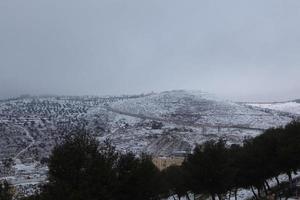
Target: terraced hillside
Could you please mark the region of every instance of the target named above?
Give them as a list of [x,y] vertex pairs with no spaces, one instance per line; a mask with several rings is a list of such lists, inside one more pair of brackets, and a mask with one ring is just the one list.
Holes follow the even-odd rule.
[[259,134],[264,130],[270,127],[283,125],[291,121],[295,116],[292,114],[263,109],[251,106],[221,100],[205,93],[185,91],[171,91],[145,96],[140,98],[128,99],[120,101],[116,101],[112,103],[88,113],[89,120],[91,129],[95,128],[95,124],[104,124],[103,130],[107,132],[98,138],[103,139],[109,138],[121,149],[125,151],[130,150],[138,153],[145,151],[149,153],[161,155],[170,155],[179,152],[192,150],[194,145],[211,139],[216,139],[221,137],[225,138],[232,143],[240,143],[246,137],[250,137]]
[[113,97],[85,97],[49,96],[37,97],[25,96],[14,99],[0,101],[0,177],[10,177],[15,184],[23,185],[37,183],[44,180],[47,169],[45,164],[53,146],[61,141],[62,137],[77,128],[84,128],[91,132],[101,141],[108,139],[121,151],[131,151],[137,154],[144,152],[158,156],[165,156],[176,155],[192,151],[195,144],[222,137],[231,143],[241,143],[244,138],[254,136],[270,127],[284,125],[299,116],[295,114],[258,107],[254,105],[240,104],[219,99],[206,93],[186,91],[181,90],[140,95]]

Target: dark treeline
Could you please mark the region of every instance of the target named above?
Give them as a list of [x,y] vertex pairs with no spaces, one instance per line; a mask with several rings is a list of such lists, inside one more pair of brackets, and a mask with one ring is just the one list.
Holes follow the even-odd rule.
[[[184,192],[191,192],[195,194],[209,194],[213,200],[217,197],[221,200],[227,195],[234,194],[236,199],[237,190],[241,188],[253,190],[254,198],[258,199],[272,192],[273,193],[280,191],[278,176],[285,173],[289,178],[290,184],[292,181],[292,173],[296,173],[300,166],[300,122],[293,122],[283,127],[269,129],[262,134],[254,138],[245,140],[243,145],[226,145],[225,140],[214,141],[210,141],[196,147],[193,154],[189,155],[181,167],[173,169],[179,171],[172,174],[178,174],[179,178],[183,180],[183,185],[173,184],[173,189],[170,191],[179,196],[186,194]],[[278,185],[278,191],[273,191],[268,182],[271,179],[276,180]],[[180,191],[179,188],[186,188],[185,191]]]
[[198,195],[210,195],[213,200],[217,198],[221,200],[231,195],[236,196],[237,190],[243,188],[252,190],[255,199],[259,199],[271,192],[277,192],[268,185],[268,180],[275,179],[280,186],[279,175],[286,174],[291,182],[292,176],[300,167],[300,122],[293,122],[284,127],[273,128],[254,138],[245,140],[243,145],[227,145],[225,140],[209,141],[195,148],[193,154],[187,156],[182,166],[172,166],[160,172],[152,162],[151,156],[143,155],[137,157],[131,153],[123,154],[118,153],[113,146],[108,143],[101,144],[94,138],[82,131],[68,136],[62,144],[55,147],[49,159],[49,169],[48,182],[42,186],[39,193],[25,199],[48,200],[152,200],[165,198],[171,196],[193,198]]
[[152,162],[152,158],[147,155],[142,155],[138,157],[131,153],[123,154],[118,153],[112,145],[108,142],[101,144],[93,137],[81,130],[73,134],[67,136],[62,144],[55,147],[49,159],[48,168],[49,166],[48,178],[48,182],[40,187],[40,193],[23,199],[40,200],[125,200],[160,199],[162,193],[160,172]]

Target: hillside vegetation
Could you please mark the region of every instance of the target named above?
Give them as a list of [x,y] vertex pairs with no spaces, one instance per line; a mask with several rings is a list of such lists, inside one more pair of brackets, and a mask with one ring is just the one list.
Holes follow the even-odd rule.
[[[187,156],[182,166],[171,166],[162,171],[158,170],[147,155],[136,156],[131,153],[124,154],[119,152],[108,142],[101,144],[93,137],[82,130],[67,136],[62,144],[55,147],[50,157],[48,165],[49,169],[47,183],[41,185],[39,193],[22,199],[51,200],[130,200],[134,199],[139,200],[157,200],[171,196],[176,197],[184,197],[192,199],[200,195],[209,195],[213,200],[217,198],[221,200],[227,198],[232,195],[236,197],[238,189],[252,189],[254,199],[260,199],[272,193],[278,196],[287,197],[291,195],[292,190],[288,190],[284,193],[280,190],[281,184],[278,177],[283,174],[287,175],[292,184],[292,174],[297,172],[300,168],[300,122],[293,122],[283,127],[268,129],[262,134],[254,138],[245,140],[243,145],[229,145],[222,139],[216,141],[212,140],[196,147],[193,152]],[[274,189],[268,184],[271,179],[277,180],[278,187]]]

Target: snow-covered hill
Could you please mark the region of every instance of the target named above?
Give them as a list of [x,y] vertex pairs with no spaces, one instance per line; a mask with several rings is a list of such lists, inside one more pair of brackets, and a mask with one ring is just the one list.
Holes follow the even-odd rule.
[[260,103],[248,104],[250,105],[258,107],[267,109],[280,111],[300,115],[300,100],[296,100],[294,101],[285,102],[277,103]]
[[[78,127],[84,127],[95,134],[100,140],[109,139],[122,151],[132,151],[136,153],[146,152],[157,155],[169,155],[181,151],[190,151],[194,145],[212,139],[223,137],[232,143],[240,143],[245,137],[254,136],[270,127],[283,125],[293,120],[294,115],[260,107],[256,105],[246,105],[223,100],[203,92],[178,90],[144,95],[113,97],[58,97],[53,96],[33,97],[27,96],[0,102],[0,110],[1,146],[5,147],[0,150],[1,157],[17,156],[20,160],[33,157],[37,160],[47,157],[53,145],[60,141],[62,135]],[[296,103],[289,103],[289,105],[299,105]]]
[[197,126],[232,128],[259,129],[263,129],[284,124],[291,119],[289,117],[276,112],[266,112],[265,110],[251,107],[246,105],[234,103],[229,101],[221,100],[205,93],[185,91],[173,91],[156,94],[140,98],[114,102],[110,106],[111,110],[122,112],[126,114],[133,115],[140,117],[151,118],[164,121],[170,121],[179,124]]
[[[258,135],[264,130],[271,127],[284,125],[293,120],[298,115],[291,113],[283,112],[257,105],[252,105],[230,102],[202,92],[178,90],[142,95],[111,97],[87,97],[50,96],[36,97],[24,96],[19,98],[1,101],[0,106],[0,177],[13,177],[15,182],[23,182],[28,177],[33,177],[34,182],[42,181],[45,176],[45,166],[44,162],[49,155],[53,146],[61,141],[62,137],[78,127],[87,129],[101,141],[108,139],[121,151],[131,151],[137,154],[144,152],[157,156],[169,156],[191,151],[195,145],[213,139],[224,138],[230,143],[241,143],[245,137],[250,137]],[[32,166],[30,171],[22,170],[17,166]],[[286,105],[299,105],[295,103]],[[292,111],[297,110],[293,107]]]

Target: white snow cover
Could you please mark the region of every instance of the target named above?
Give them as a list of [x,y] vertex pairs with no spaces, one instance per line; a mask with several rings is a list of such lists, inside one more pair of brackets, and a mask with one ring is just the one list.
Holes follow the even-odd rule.
[[249,105],[262,108],[275,110],[280,111],[287,112],[295,114],[300,114],[300,103],[292,102],[286,102],[282,103],[265,103],[249,104]]
[[[136,154],[145,152],[155,156],[171,156],[178,152],[191,152],[195,145],[212,139],[225,138],[229,144],[241,144],[244,138],[252,137],[261,134],[263,130],[270,127],[286,125],[298,115],[284,113],[277,110],[299,113],[299,104],[293,102],[260,106],[256,104],[249,105],[227,101],[207,93],[194,91],[177,90],[151,94],[102,98],[102,97],[24,97],[0,102],[0,127],[3,132],[0,136],[0,156],[11,157],[16,161],[11,174],[3,174],[4,178],[9,179],[14,185],[23,186],[33,191],[32,185],[46,180],[47,168],[34,159],[37,155],[41,158],[48,156],[56,142],[60,140],[62,133],[67,130],[71,131],[75,128],[84,125],[86,129],[90,131],[101,141],[108,139],[122,152],[130,151]],[[240,191],[238,199],[245,199],[252,195],[247,191]],[[263,106],[276,109],[267,109]]]
[[143,117],[147,117],[162,119],[165,121],[177,121],[188,122],[199,125],[207,125],[209,124],[215,126],[232,126],[230,125],[238,126],[265,129],[270,127],[283,125],[289,122],[290,118],[274,113],[269,113],[262,110],[249,107],[221,99],[207,93],[202,92],[178,90],[176,91],[169,91],[147,96],[146,97],[114,102],[109,106],[116,111],[120,111],[126,114],[131,114]]

